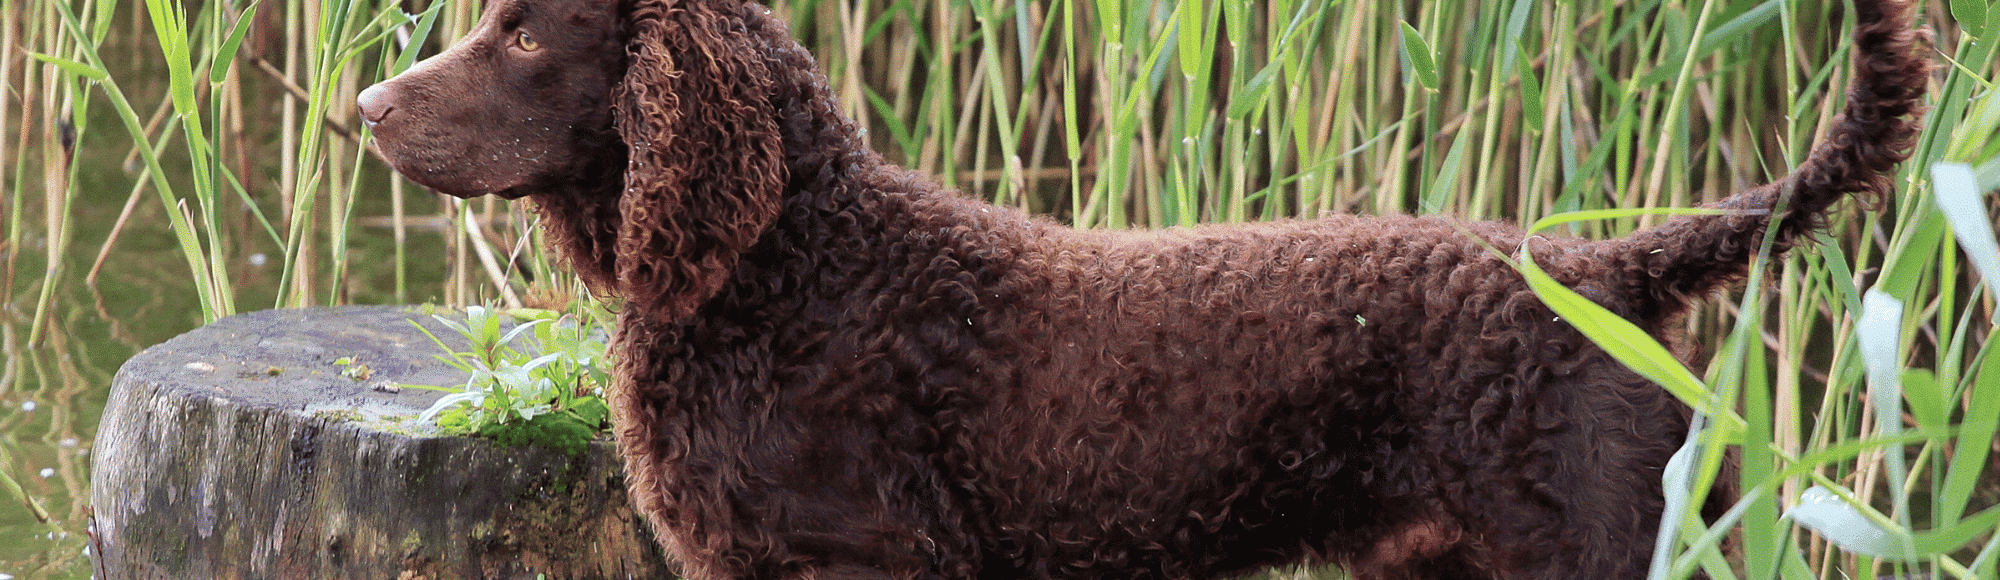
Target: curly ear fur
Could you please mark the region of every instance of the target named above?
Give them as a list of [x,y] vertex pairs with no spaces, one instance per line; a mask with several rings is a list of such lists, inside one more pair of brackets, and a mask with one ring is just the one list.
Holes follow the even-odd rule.
[[618,284],[633,314],[661,322],[684,319],[721,287],[735,266],[738,255],[753,245],[778,215],[786,175],[778,116],[770,110],[771,72],[744,29],[746,4],[657,0],[635,0],[629,13],[628,73],[613,95],[617,128],[629,151],[615,252]]

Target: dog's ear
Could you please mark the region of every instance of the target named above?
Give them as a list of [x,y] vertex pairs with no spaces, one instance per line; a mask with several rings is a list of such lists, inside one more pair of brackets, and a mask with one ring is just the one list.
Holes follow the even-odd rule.
[[628,69],[614,96],[616,125],[628,151],[616,246],[618,286],[633,309],[654,320],[682,319],[719,290],[735,268],[739,255],[755,244],[777,216],[786,177],[780,126],[769,102],[773,81],[770,69],[744,22],[759,7],[736,0],[635,0],[629,15]]

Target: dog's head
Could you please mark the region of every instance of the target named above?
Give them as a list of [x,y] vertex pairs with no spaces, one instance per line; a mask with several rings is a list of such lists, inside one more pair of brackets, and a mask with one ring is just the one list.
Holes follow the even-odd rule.
[[474,29],[449,50],[419,63],[401,75],[363,90],[358,100],[359,115],[373,133],[381,153],[400,172],[426,187],[461,198],[490,194],[511,198],[543,190],[557,181],[572,180],[608,148],[621,147],[613,130],[610,95],[624,74],[627,37],[618,3],[601,0],[501,0],[491,3]]
[[682,317],[722,286],[741,253],[754,244],[776,218],[787,177],[777,72],[794,85],[820,79],[811,61],[763,6],[739,0],[494,0],[471,33],[448,50],[362,92],[357,109],[393,168],[424,186],[459,197],[535,195],[553,240],[592,286],[626,296],[630,304],[666,320]]

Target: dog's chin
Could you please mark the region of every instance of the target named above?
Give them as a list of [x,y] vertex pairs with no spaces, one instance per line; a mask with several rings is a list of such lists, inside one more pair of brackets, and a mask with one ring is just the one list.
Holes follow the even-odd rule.
[[411,177],[413,181],[435,192],[463,199],[471,199],[498,193],[489,188],[472,183],[465,183],[446,180],[428,180]]
[[521,198],[533,193],[530,188],[523,186],[515,186],[489,194],[499,198],[510,200]]
[[495,175],[475,177],[444,172],[419,170],[412,171],[400,166],[396,168],[399,173],[420,185],[435,192],[463,199],[471,199],[490,195],[506,199],[515,199],[531,193],[522,179],[509,176]]
[[528,193],[519,188],[513,188],[497,191],[477,190],[445,189],[429,187],[433,191],[461,199],[471,199],[488,196],[511,200],[524,196]]

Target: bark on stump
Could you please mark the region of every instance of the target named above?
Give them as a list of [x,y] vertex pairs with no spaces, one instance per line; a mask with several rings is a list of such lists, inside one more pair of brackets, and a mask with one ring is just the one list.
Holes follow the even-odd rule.
[[[409,323],[416,320],[447,341],[461,338],[416,308],[350,307],[260,312],[231,317],[146,350],[120,368],[101,422],[93,454],[92,500],[100,570],[117,579],[344,578],[427,580],[474,578],[670,578],[661,550],[627,500],[620,461],[611,443],[599,441],[579,458],[541,447],[509,448],[470,438],[409,435],[384,426],[425,409],[443,393],[410,388],[380,389],[383,384],[460,385],[466,375],[433,358],[441,350]],[[344,356],[371,370],[362,381],[334,363]]]

